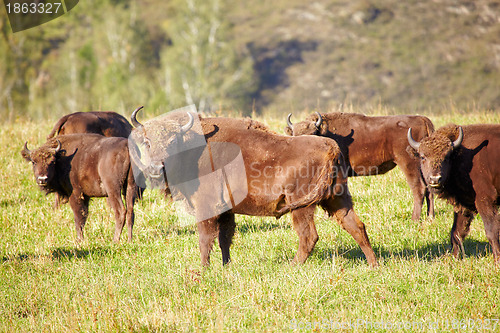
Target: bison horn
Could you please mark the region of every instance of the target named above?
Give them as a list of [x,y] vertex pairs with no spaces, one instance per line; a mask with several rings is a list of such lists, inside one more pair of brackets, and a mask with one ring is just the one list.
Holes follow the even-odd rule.
[[136,116],[139,110],[140,112],[141,108],[142,110],[144,106],[141,106],[134,110],[131,116],[131,121],[134,126],[135,127],[137,128],[142,126],[142,124],[141,123],[137,121]]
[[316,128],[320,129],[318,128],[321,126],[323,119],[322,121],[322,117],[320,113],[318,112],[316,112],[316,113],[318,117],[318,118],[315,124]]
[[289,113],[287,117],[287,125],[291,130],[293,127],[293,123],[292,125],[291,119],[292,113]]
[[61,147],[61,143],[57,138],[56,140],[58,144],[58,145],[55,149],[54,153],[56,154],[60,151]]
[[459,135],[458,137],[452,144],[453,149],[458,148],[461,144],[463,140],[463,131],[462,127],[459,127]]
[[415,141],[412,136],[412,130],[413,129],[409,128],[407,136],[408,140],[409,143],[412,148],[418,151],[420,144],[420,143]]
[[188,123],[181,127],[181,134],[184,134],[191,129],[194,123],[194,118],[192,114],[188,112],[187,114],[188,114],[189,119]]
[[24,145],[24,147],[23,152],[24,152],[28,155],[32,154],[30,153],[32,152],[28,149],[27,144],[27,140]]

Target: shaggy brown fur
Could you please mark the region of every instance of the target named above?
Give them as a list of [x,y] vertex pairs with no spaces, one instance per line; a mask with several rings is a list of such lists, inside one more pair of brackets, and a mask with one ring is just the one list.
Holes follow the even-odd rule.
[[384,174],[398,165],[405,175],[413,195],[414,202],[412,219],[417,221],[420,217],[424,198],[427,202],[429,216],[434,217],[434,209],[432,196],[427,190],[421,178],[418,160],[414,158],[414,154],[407,150],[409,146],[406,137],[409,127],[413,129],[414,134],[419,140],[431,134],[434,130],[433,124],[428,118],[421,116],[391,116],[371,117],[354,113],[333,112],[321,114],[323,120],[317,129],[318,114],[312,114],[303,121],[293,124],[291,128],[285,128],[286,134],[295,136],[302,135],[316,135],[331,138],[337,142],[346,161],[345,173],[349,176],[360,176]]
[[[132,127],[130,123],[121,115],[115,112],[109,111],[92,111],[88,112],[77,112],[65,115],[58,120],[49,134],[47,138],[49,139],[59,135],[82,133],[93,133],[103,135],[109,137],[122,137],[127,138],[130,134]],[[60,198],[58,193],[56,193],[54,207],[57,208],[62,204],[67,202],[66,198]],[[138,194],[142,196],[142,191]]]
[[421,144],[420,153],[424,155],[432,158],[437,164],[441,164],[449,151],[451,151],[452,147],[452,142],[458,138],[459,132],[459,126],[452,124],[450,124],[445,126],[438,129],[434,134],[429,137],[422,139]]
[[[343,163],[343,160],[339,160],[340,149],[336,146],[325,146],[325,158],[326,162],[320,173],[317,177],[316,185],[313,190],[299,200],[298,201],[289,203],[284,207],[278,210],[278,218],[282,215],[292,210],[317,204],[322,201],[324,197],[329,197],[333,195],[339,195],[339,192],[345,190],[347,187],[347,180],[338,169],[339,163]],[[332,183],[336,180],[335,184]]]
[[[332,140],[313,136],[289,137],[275,134],[261,123],[248,119],[216,118],[202,118],[201,122],[204,135],[209,145],[222,142],[236,145],[240,148],[245,167],[246,179],[239,179],[240,183],[233,185],[237,190],[241,187],[249,189],[246,197],[231,210],[198,223],[200,251],[202,264],[208,266],[214,239],[218,237],[224,265],[230,261],[229,250],[235,230],[234,214],[242,214],[254,216],[279,216],[291,210],[294,228],[299,236],[299,248],[293,262],[302,264],[311,253],[318,239],[318,235],[314,223],[314,210],[317,205],[322,206],[330,215],[335,217],[345,230],[349,232],[360,246],[370,265],[375,266],[377,262],[364,226],[355,213],[345,179],[340,174],[341,163],[339,146]],[[202,188],[189,199],[196,205],[202,205],[205,199],[203,190],[212,190]],[[146,136],[149,131],[147,127],[142,131]]]
[[272,131],[269,127],[261,122],[254,120],[250,118],[245,118],[244,121],[247,127],[247,129],[253,129],[260,130],[271,133],[276,134],[276,132]]
[[47,138],[51,138],[58,135],[81,133],[95,133],[110,137],[128,137],[132,129],[131,124],[122,116],[116,112],[108,111],[92,111],[90,112],[77,112],[66,115],[60,118],[56,123]]
[[451,240],[454,255],[458,256],[461,249],[463,253],[463,240],[468,235],[471,223],[476,213],[481,215],[485,228],[486,235],[492,247],[495,262],[500,263],[500,216],[497,211],[500,203],[500,125],[473,125],[463,126],[463,140],[460,146],[454,147],[452,143],[458,138],[459,126],[451,124],[441,128],[428,138],[421,141],[418,151],[421,158],[420,166],[424,179],[440,197],[445,199],[454,206],[454,221],[451,233]]
[[[46,193],[54,192],[62,198],[68,198],[74,214],[77,237],[79,241],[83,239],[83,228],[87,219],[89,202],[91,197],[108,197],[108,201],[115,214],[116,219],[114,240],[119,241],[120,235],[125,223],[127,223],[129,240],[132,240],[132,230],[134,219],[133,207],[138,191],[134,180],[129,158],[127,138],[109,138],[95,134],[72,134],[70,135],[63,135],[53,138],[37,149],[30,151],[25,148],[21,153],[26,160],[32,162],[34,175],[38,185]],[[122,191],[125,198],[125,208],[121,196]],[[61,147],[59,151],[55,149],[60,141]]]

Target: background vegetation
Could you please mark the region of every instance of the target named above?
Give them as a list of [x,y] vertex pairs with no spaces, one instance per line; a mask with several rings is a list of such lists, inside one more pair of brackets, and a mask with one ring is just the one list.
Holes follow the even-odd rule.
[[[493,320],[487,329],[481,329],[488,319],[499,319],[500,279],[499,268],[495,266],[480,217],[473,222],[470,236],[465,242],[466,258],[456,261],[449,252],[449,233],[452,221],[452,208],[441,200],[436,201],[436,220],[423,219],[418,223],[411,221],[412,199],[403,175],[397,168],[383,176],[351,178],[349,184],[357,212],[364,222],[381,267],[370,270],[360,249],[351,237],[318,208],[316,220],[320,240],[305,265],[296,267],[289,265],[299,245],[288,214],[280,219],[237,216],[237,230],[232,248],[232,264],[223,268],[220,250],[215,246],[211,268],[203,270],[199,262],[198,237],[195,225],[186,225],[173,207],[156,191],[147,191],[145,198],[137,203],[133,243],[113,244],[114,219],[105,199],[94,199],[91,203],[89,219],[85,228],[85,243],[76,247],[72,213],[68,205],[53,211],[54,195],[46,196],[36,187],[30,165],[21,159],[20,152],[26,139],[32,148],[42,144],[51,127],[51,122],[15,121],[0,126],[0,241],[0,331],[25,332],[103,331],[132,332],[161,331],[289,331],[295,328],[327,328],[336,323],[366,321],[409,326],[402,331],[427,331],[436,323],[436,331],[493,331]],[[464,113],[449,109],[444,115],[431,117],[437,127],[447,123],[500,123],[499,113],[473,110]],[[280,133],[285,122],[281,118],[268,117],[264,120]],[[367,323],[348,330],[361,333],[375,331]],[[386,110],[378,109],[375,114],[386,114]]]
[[354,105],[363,110],[380,104],[405,112],[438,113],[452,102],[459,108],[496,109],[500,104],[500,4],[493,0],[398,1],[394,0],[319,0],[311,2],[299,0],[253,1],[203,0],[115,0],[93,1],[82,1],[69,13],[47,24],[14,34],[10,30],[5,10],[0,8],[0,117],[12,120],[23,115],[35,119],[47,116],[56,117],[73,111],[110,110],[126,113],[143,104],[155,112],[163,112],[195,102],[201,111],[221,109],[248,115],[254,110],[262,114],[285,114],[292,110],[335,107],[341,103]]
[[[470,237],[465,242],[466,258],[456,261],[448,252],[452,207],[438,200],[436,220],[411,221],[412,200],[402,173],[397,169],[382,176],[351,179],[349,183],[357,212],[365,223],[381,267],[371,270],[355,241],[318,209],[316,219],[320,240],[307,264],[293,268],[290,264],[298,244],[288,216],[276,219],[238,216],[231,265],[222,268],[220,250],[216,247],[209,270],[200,268],[197,233],[158,192],[147,191],[145,198],[136,204],[135,240],[131,243],[112,244],[113,217],[103,198],[92,200],[84,244],[76,246],[72,213],[68,205],[53,211],[53,198],[37,190],[29,164],[19,154],[26,139],[32,148],[41,145],[57,117],[73,111],[114,110],[128,116],[137,105],[147,105],[145,118],[193,103],[205,113],[252,115],[281,133],[285,114],[293,110],[296,121],[313,110],[328,111],[344,105],[343,111],[377,114],[422,113],[429,115],[437,127],[449,123],[499,123],[500,89],[500,4],[493,0],[437,0],[433,1],[359,0],[275,1],[212,0],[93,0],[81,1],[70,13],[39,27],[12,34],[3,7],[0,14],[0,178],[0,331],[24,332],[37,331],[279,331],[313,327],[313,322],[329,324],[362,321],[411,324],[405,331],[420,331],[437,322],[436,331],[462,330],[479,331],[488,319],[499,319],[500,279],[479,217],[472,224]],[[374,331],[362,324],[352,331]]]

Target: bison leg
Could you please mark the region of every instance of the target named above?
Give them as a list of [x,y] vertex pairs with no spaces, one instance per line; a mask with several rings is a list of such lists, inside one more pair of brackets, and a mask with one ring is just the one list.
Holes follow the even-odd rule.
[[132,171],[130,169],[129,174],[127,188],[125,193],[126,209],[126,221],[128,232],[128,242],[132,242],[133,228],[135,216],[133,206],[134,208],[135,201],[140,191],[138,187],[135,183]]
[[423,204],[424,196],[426,200],[428,216],[434,219],[434,209],[433,198],[426,187],[421,175],[417,162],[412,160],[410,161],[404,160],[406,161],[396,161],[396,162],[404,174],[413,195],[413,199],[414,203],[413,207],[412,218],[413,221],[418,221],[420,218]]
[[500,243],[499,239],[500,235],[500,216],[498,212],[498,206],[499,194],[491,181],[490,181],[485,177],[481,175],[481,178],[477,177],[472,179],[474,188],[477,194],[475,202],[478,212],[483,220],[486,236],[492,248],[495,263],[500,265]]
[[83,241],[84,238],[83,233],[83,229],[87,219],[88,215],[88,207],[90,198],[81,194],[77,194],[73,193],[69,198],[69,202],[74,214],[76,232],[77,236],[77,242]]
[[434,199],[434,194],[432,193],[426,188],[425,193],[425,198],[427,206],[427,216],[433,219],[435,218]]
[[469,233],[470,229],[470,225],[474,217],[473,211],[468,210],[464,212],[454,213],[454,222],[451,231],[451,236],[450,234],[453,254],[457,259],[461,250],[463,256],[465,256],[465,251],[463,245],[463,241]]
[[499,239],[500,235],[500,215],[496,214],[481,214],[481,211],[480,214],[484,224],[486,236],[492,248],[495,263],[500,265],[500,243]]
[[292,262],[294,264],[300,263],[304,263],[309,256],[313,249],[319,237],[314,223],[314,212],[317,205],[313,205],[308,207],[302,208],[292,211],[292,218],[293,226],[299,238],[299,245],[298,250]]
[[56,210],[60,208],[61,206],[62,205],[68,202],[68,198],[60,195],[56,192],[55,195],[54,209]]
[[353,209],[352,200],[349,195],[345,195],[341,196],[338,196],[328,199],[329,200],[321,205],[327,210],[329,214],[334,216],[345,231],[346,230],[354,238],[362,250],[370,266],[374,267],[378,266],[377,260],[367,235],[365,227]]
[[218,216],[210,219],[205,220],[198,223],[199,240],[199,244],[201,257],[201,264],[204,266],[209,266],[210,262],[210,253],[212,249],[214,241],[217,236],[218,232]]
[[222,253],[222,258],[224,266],[230,262],[230,248],[235,231],[236,226],[235,222],[235,218],[233,213],[225,212],[219,218],[219,228],[218,239],[220,248]]
[[488,203],[484,202],[480,205],[476,203],[478,211],[483,221],[485,229],[485,233],[488,240],[492,248],[495,263],[500,265],[500,240],[499,242],[500,234],[500,216],[497,212],[497,208],[493,202]]
[[115,223],[115,228],[113,242],[119,242],[122,230],[125,224],[126,213],[124,204],[123,203],[121,195],[119,189],[118,192],[114,191],[107,191],[108,195],[108,202],[112,209],[114,213],[116,222]]
[[115,216],[115,221],[114,242],[119,242],[122,230],[125,224],[126,215],[126,211],[121,195],[122,186],[117,179],[109,179],[105,178],[103,181],[104,188],[106,193],[108,197],[108,203],[113,211]]

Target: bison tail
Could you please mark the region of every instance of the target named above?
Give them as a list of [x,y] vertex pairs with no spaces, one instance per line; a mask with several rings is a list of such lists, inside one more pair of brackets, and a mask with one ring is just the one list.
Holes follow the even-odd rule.
[[319,202],[333,194],[335,189],[333,185],[335,179],[337,185],[342,177],[338,174],[341,174],[339,166],[339,153],[338,148],[330,147],[327,152],[326,160],[325,164],[316,181],[316,185],[313,190],[308,193],[307,195],[296,201],[287,204],[278,210],[277,213],[276,218],[278,218],[290,211],[301,208],[310,206]]
[[130,163],[125,182],[124,191],[125,201],[126,199],[127,204],[134,203],[136,199],[142,200],[140,199],[142,199],[145,188],[143,188],[139,187],[135,180],[134,174],[133,171],[132,163]]
[[66,115],[59,119],[55,125],[54,126],[52,130],[47,137],[47,139],[53,138],[54,137],[58,135],[62,127],[66,122],[68,119],[70,115]]

